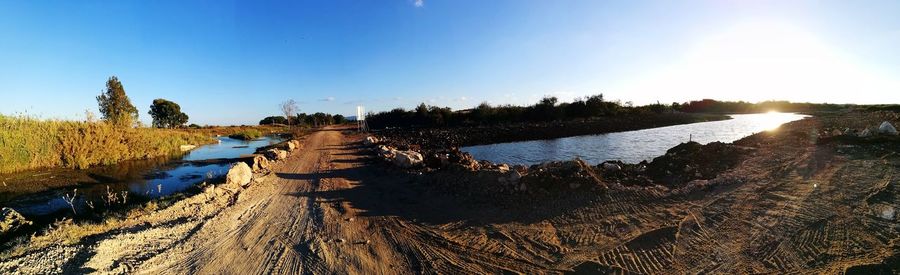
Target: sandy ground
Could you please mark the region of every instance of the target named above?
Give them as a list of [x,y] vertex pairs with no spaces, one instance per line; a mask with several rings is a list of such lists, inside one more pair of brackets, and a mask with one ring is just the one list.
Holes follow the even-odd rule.
[[674,196],[651,190],[612,190],[585,200],[559,201],[536,201],[531,205],[509,208],[475,204],[453,196],[430,191],[420,176],[393,171],[373,162],[359,143],[361,137],[333,129],[314,133],[306,139],[304,148],[276,166],[272,174],[241,193],[233,204],[220,190],[197,195],[116,229],[69,245],[51,246],[0,261],[0,273],[65,273],[244,274],[290,273],[313,274],[504,273],[560,273],[573,271],[660,274],[683,273],[841,273],[846,267],[878,263],[898,254],[899,228],[896,216],[886,216],[886,210],[900,210],[897,200],[899,189],[895,173],[900,164],[897,153],[867,157],[849,157],[834,146],[818,146],[801,135],[793,140],[787,131],[763,142],[753,156],[727,175],[734,183],[700,195]]

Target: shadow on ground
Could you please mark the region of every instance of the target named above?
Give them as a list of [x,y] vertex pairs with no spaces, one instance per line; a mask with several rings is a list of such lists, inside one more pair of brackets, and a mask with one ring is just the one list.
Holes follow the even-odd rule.
[[355,156],[351,158],[338,158],[331,162],[350,164],[351,168],[338,169],[306,174],[277,173],[278,178],[306,180],[316,184],[319,180],[328,178],[343,179],[355,183],[352,187],[343,189],[293,193],[287,195],[308,197],[319,202],[347,202],[364,216],[394,216],[409,220],[433,224],[460,222],[472,225],[511,222],[531,223],[549,219],[570,212],[575,209],[589,204],[593,194],[566,196],[539,204],[529,200],[527,204],[500,203],[487,198],[475,198],[440,191],[429,184],[432,180],[429,175],[415,175],[397,170],[374,159],[371,155],[360,149],[358,144],[331,147],[340,151],[333,156]]

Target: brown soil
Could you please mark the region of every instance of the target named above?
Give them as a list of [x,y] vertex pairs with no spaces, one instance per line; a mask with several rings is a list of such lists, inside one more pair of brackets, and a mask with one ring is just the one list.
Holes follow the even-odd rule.
[[810,129],[827,129],[833,120],[814,118],[790,124],[775,132],[757,135],[742,142],[741,146],[756,147],[739,165],[719,175],[712,185],[677,192],[664,188],[622,187],[575,189],[571,193],[513,204],[476,200],[435,187],[433,175],[403,172],[374,161],[367,149],[360,146],[361,136],[349,134],[333,128],[311,134],[303,149],[275,167],[273,175],[241,192],[236,202],[203,193],[74,243],[22,248],[0,260],[0,273],[98,272],[179,274],[186,273],[240,274],[273,273],[393,273],[588,273],[786,273],[897,272],[900,231],[896,216],[886,217],[888,210],[900,210],[898,176],[900,143],[895,138],[862,144],[852,141],[820,141]]

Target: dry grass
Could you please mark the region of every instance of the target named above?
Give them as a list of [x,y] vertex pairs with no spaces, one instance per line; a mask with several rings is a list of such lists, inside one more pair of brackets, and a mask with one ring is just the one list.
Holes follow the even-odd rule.
[[113,164],[124,160],[143,159],[178,154],[180,145],[189,144],[207,144],[215,141],[209,135],[194,131],[147,128],[120,128],[106,123],[50,120],[40,120],[27,117],[12,117],[0,115],[0,173],[8,173],[38,168],[51,167],[83,168],[100,164]]

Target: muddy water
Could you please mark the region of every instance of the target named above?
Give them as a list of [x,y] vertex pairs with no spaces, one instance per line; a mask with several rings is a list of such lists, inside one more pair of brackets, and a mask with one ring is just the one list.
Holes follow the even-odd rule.
[[217,159],[230,159],[254,153],[256,148],[280,142],[280,137],[266,137],[251,141],[243,141],[220,136],[219,143],[201,146],[181,156],[155,159],[128,161],[114,165],[97,167],[82,170],[62,169],[45,169],[5,175],[0,175],[0,206],[13,208],[24,215],[33,217],[67,213],[71,207],[63,197],[67,195],[76,194],[74,203],[77,209],[87,208],[87,203],[99,204],[110,194],[115,194],[121,198],[124,193],[127,199],[148,199],[166,196],[181,192],[199,183],[225,175],[230,165],[230,161],[203,161]]
[[758,132],[770,130],[777,131],[778,126],[788,122],[803,119],[805,115],[789,113],[766,113],[764,114],[745,114],[731,115],[732,119],[720,121],[706,122],[647,129],[643,130],[545,140],[505,143],[465,147],[460,149],[472,154],[475,158],[499,163],[522,164],[529,165],[552,161],[571,160],[577,157],[595,165],[608,160],[619,160],[629,163],[635,163],[665,154],[666,150],[679,144],[691,140],[704,144],[717,141],[724,142],[731,142]]

